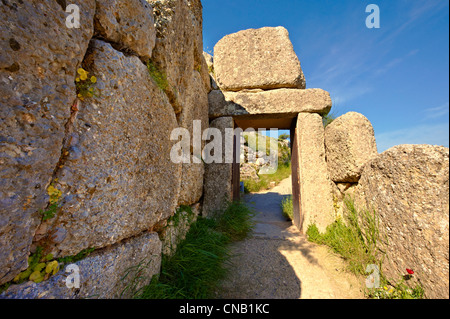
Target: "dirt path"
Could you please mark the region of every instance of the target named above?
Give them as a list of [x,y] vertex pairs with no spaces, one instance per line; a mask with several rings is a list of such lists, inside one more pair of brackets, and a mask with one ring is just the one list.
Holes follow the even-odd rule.
[[232,250],[234,255],[229,278],[223,282],[220,291],[216,293],[218,298],[233,299],[324,299],[335,299],[364,298],[361,288],[361,280],[344,271],[345,266],[342,259],[334,254],[326,247],[316,245],[307,241],[305,236],[301,234],[291,222],[286,221],[281,212],[280,204],[283,197],[291,194],[291,179],[288,178],[272,189],[268,191],[246,195],[243,200],[258,213],[255,217],[256,224],[253,234],[243,241],[233,245]]

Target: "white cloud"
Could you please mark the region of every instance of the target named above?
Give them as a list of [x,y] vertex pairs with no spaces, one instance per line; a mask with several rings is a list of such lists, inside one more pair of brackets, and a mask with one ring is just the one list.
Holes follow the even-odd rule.
[[435,119],[441,118],[445,116],[448,116],[449,112],[449,102],[446,103],[440,106],[426,109],[424,111],[425,115],[424,120]]
[[447,147],[449,146],[449,123],[445,123],[441,124],[426,124],[408,128],[385,132],[384,133],[376,134],[376,138],[378,149],[380,153],[394,146],[402,144],[422,144],[441,145]]

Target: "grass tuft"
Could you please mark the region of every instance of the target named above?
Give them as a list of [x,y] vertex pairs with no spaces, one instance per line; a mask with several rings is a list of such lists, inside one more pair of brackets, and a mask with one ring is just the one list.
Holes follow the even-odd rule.
[[384,255],[381,249],[381,243],[386,240],[380,235],[379,228],[379,223],[376,212],[363,209],[356,209],[354,202],[351,198],[344,198],[345,209],[344,218],[338,218],[333,224],[329,225],[324,233],[320,233],[316,225],[313,224],[309,226],[306,233],[309,241],[328,246],[334,251],[343,257],[348,262],[348,270],[357,275],[367,276],[366,270],[368,265],[376,265],[379,271],[380,287],[370,288],[365,288],[365,293],[368,298],[377,299],[422,299],[424,296],[424,291],[420,282],[414,287],[405,282],[411,278],[403,276],[398,283],[391,279],[386,278],[382,272],[382,266]]
[[226,277],[228,271],[226,266],[230,259],[229,244],[234,241],[244,239],[254,226],[251,220],[252,213],[242,202],[231,202],[224,211],[217,214],[217,218],[211,219],[200,217],[192,225],[184,240],[179,244],[175,253],[172,257],[163,255],[160,275],[153,277],[148,285],[134,297],[140,299],[202,299],[211,298],[220,281]]
[[247,193],[258,192],[262,190],[269,189],[270,182],[274,182],[277,184],[291,175],[291,162],[283,163],[279,163],[276,173],[272,174],[263,174],[259,175],[259,180],[248,179],[244,180],[244,192]]
[[291,194],[283,199],[281,203],[282,213],[284,217],[288,220],[292,221],[293,219],[293,199]]
[[150,60],[147,62],[147,66],[150,75],[160,89],[165,92],[169,89],[169,86],[166,74],[165,74],[161,71],[160,70],[155,63]]
[[348,263],[349,271],[355,274],[360,274],[364,275],[367,265],[372,264],[381,265],[377,248],[377,243],[379,239],[378,220],[375,213],[367,210],[357,210],[352,200],[347,197],[344,201],[346,208],[346,212],[344,218],[339,218],[332,224],[327,227],[325,233],[321,234],[314,223],[309,226],[307,232],[308,240],[313,242],[331,247],[334,251],[342,256]]

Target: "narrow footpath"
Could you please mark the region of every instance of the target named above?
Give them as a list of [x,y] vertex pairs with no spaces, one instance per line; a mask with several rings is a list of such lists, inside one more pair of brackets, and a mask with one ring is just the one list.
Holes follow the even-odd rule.
[[244,195],[244,201],[257,212],[255,219],[256,225],[252,234],[245,240],[234,244],[232,248],[233,255],[230,274],[227,280],[223,281],[220,290],[216,292],[217,298],[232,299],[345,299],[365,298],[361,286],[362,281],[344,270],[345,265],[342,259],[327,248],[308,242],[305,236],[301,234],[293,224],[282,216],[280,204],[283,198],[291,194],[291,178],[284,180],[277,186],[267,191]]

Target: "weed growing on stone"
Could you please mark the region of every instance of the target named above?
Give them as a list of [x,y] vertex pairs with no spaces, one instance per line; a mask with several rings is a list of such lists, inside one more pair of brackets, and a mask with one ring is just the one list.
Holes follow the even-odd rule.
[[147,66],[150,75],[160,89],[165,92],[169,89],[169,84],[167,78],[167,76],[161,71],[159,69],[155,63],[150,60],[147,62]]
[[48,279],[51,276],[57,273],[60,269],[59,264],[56,260],[53,260],[53,255],[49,254],[45,256],[41,256],[43,251],[42,247],[37,247],[35,253],[30,255],[28,259],[28,268],[24,271],[19,274],[13,279],[13,283],[18,284],[22,283],[28,280],[38,283]]
[[86,98],[94,97],[98,97],[99,96],[97,91],[94,86],[98,79],[94,76],[88,77],[89,72],[88,72],[82,68],[79,68],[77,71],[78,75],[75,80],[76,84],[77,97],[81,100],[83,100]]
[[96,248],[88,248],[81,251],[77,254],[73,256],[71,256],[61,257],[57,259],[58,262],[64,264],[69,264],[74,263],[83,259],[84,259],[90,255],[95,249]]
[[424,290],[421,284],[417,284],[414,288],[410,288],[405,281],[405,276],[403,276],[399,283],[394,284],[385,279],[382,280],[383,282],[382,288],[367,289],[366,294],[368,298],[375,299],[424,299]]
[[324,126],[324,128],[333,122],[338,116],[333,112],[327,114],[322,117],[322,121]]

